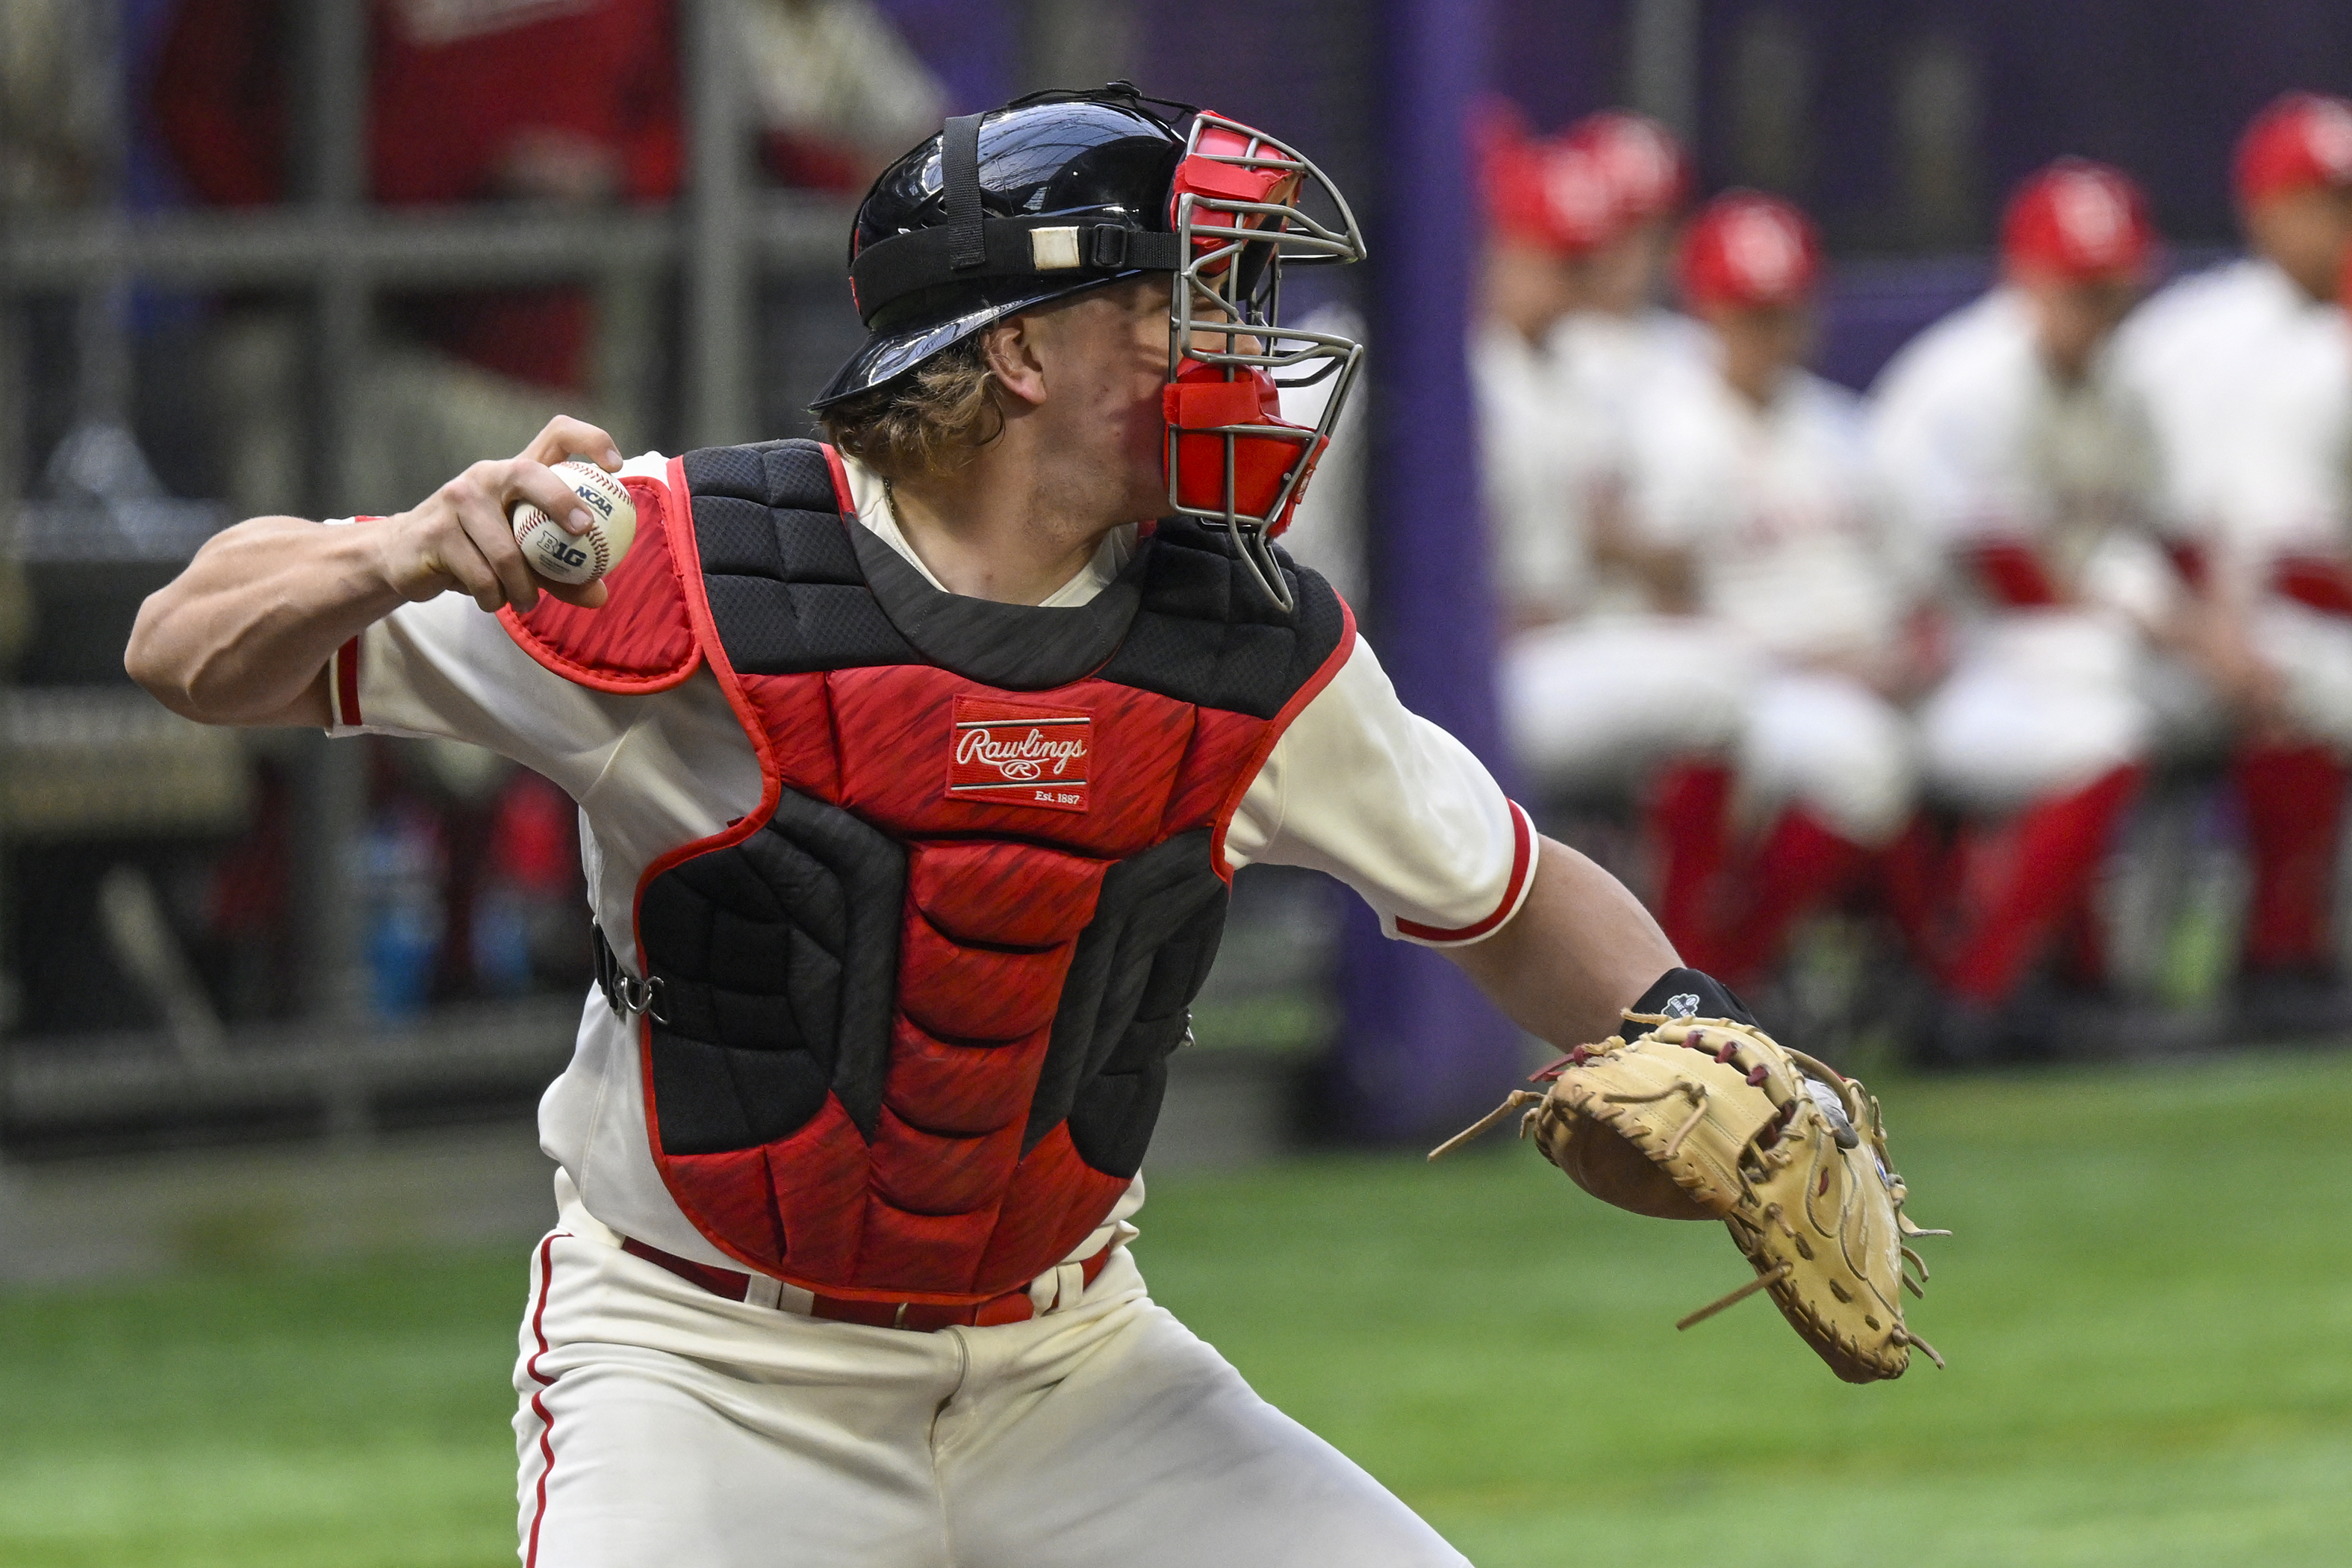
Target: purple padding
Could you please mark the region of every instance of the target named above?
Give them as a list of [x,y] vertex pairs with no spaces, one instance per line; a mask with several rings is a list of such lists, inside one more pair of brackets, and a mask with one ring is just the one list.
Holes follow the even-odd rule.
[[877,0],[877,9],[896,26],[906,42],[944,87],[949,114],[978,112],[1009,100],[1018,90],[1021,11],[1007,0]]
[[[1380,186],[1362,205],[1378,217],[1370,236],[1372,299],[1370,548],[1375,605],[1370,637],[1407,705],[1451,731],[1494,766],[1503,763],[1493,682],[1495,625],[1477,488],[1470,386],[1464,349],[1478,216],[1465,132],[1471,106],[1485,85],[1485,5],[1473,0],[1391,0],[1375,13],[1381,57]],[[1519,1077],[1517,1033],[1447,961],[1428,951],[1385,941],[1360,905],[1350,912],[1340,969],[1346,1025],[1337,1052],[1348,1131],[1370,1139],[1420,1138],[1484,1112]]]
[[1906,260],[1833,264],[1821,301],[1821,340],[1814,367],[1823,375],[1858,391],[1865,391],[1887,362],[1918,331],[1981,294],[1993,279],[1990,258],[1965,255]]

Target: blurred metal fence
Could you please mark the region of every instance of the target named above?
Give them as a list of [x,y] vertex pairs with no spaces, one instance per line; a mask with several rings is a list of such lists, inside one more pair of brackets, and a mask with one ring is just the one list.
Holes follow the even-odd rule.
[[[152,588],[229,517],[224,505],[102,490],[34,498],[19,313],[36,301],[72,301],[73,432],[50,473],[79,453],[133,463],[133,290],[275,291],[302,301],[310,515],[341,516],[355,507],[359,369],[372,351],[374,300],[394,288],[586,282],[598,299],[595,364],[643,368],[666,316],[654,302],[675,287],[679,435],[688,446],[748,439],[759,434],[755,354],[762,278],[836,267],[848,214],[842,200],[760,188],[751,171],[753,132],[739,56],[737,0],[681,0],[689,157],[687,192],[673,207],[578,212],[494,207],[392,213],[366,205],[369,0],[310,0],[289,10],[299,28],[293,190],[298,200],[258,211],[129,211],[120,199],[126,110],[121,100],[121,4],[92,4],[84,39],[116,86],[101,201],[80,208],[10,216],[0,235],[0,551],[33,573],[128,569]],[[352,849],[366,809],[360,749],[305,736],[293,744],[294,900],[304,1027],[263,1030],[245,1065],[136,1067],[121,1048],[100,1052],[83,1071],[23,1068],[7,1076],[18,1110],[89,1113],[98,1100],[137,1080],[131,1100],[260,1098],[268,1082],[330,1084],[338,1124],[366,1114],[369,1085],[442,1070],[450,1052],[398,1038],[355,1045],[364,994]],[[221,742],[98,683],[0,693],[0,836],[73,832],[74,810],[58,795],[77,776],[109,780],[112,796],[173,796],[173,777],[195,777],[217,796]],[[527,1027],[530,1072],[560,1062],[576,1003],[449,1035],[460,1054],[501,1030]],[[608,391],[613,407],[642,409],[650,389],[625,369]],[[0,921],[28,918],[0,888]],[[116,799],[107,826],[139,816]],[[146,826],[160,833],[175,826],[168,809]],[[129,709],[156,722],[124,727]]]

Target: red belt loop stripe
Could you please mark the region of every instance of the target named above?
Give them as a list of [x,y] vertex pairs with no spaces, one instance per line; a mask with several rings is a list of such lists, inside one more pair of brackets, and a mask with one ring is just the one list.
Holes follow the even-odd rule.
[[[927,1332],[951,1326],[988,1326],[1027,1321],[1036,1313],[1026,1286],[982,1301],[961,1305],[888,1302],[814,1295],[811,1313],[814,1317],[869,1326]],[[623,1250],[665,1269],[714,1295],[731,1300],[743,1301],[752,1283],[751,1275],[685,1259],[633,1238],[623,1238]],[[1079,1265],[1084,1286],[1090,1286],[1107,1265],[1113,1247],[1108,1244]]]

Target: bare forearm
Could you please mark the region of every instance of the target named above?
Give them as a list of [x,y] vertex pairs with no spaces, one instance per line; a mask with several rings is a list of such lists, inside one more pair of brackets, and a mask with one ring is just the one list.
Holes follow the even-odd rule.
[[1516,1023],[1562,1048],[1596,1041],[1617,1030],[1622,1011],[1681,961],[1654,919],[1622,884],[1587,858],[1558,841],[1541,837],[1534,885],[1519,912],[1490,939],[1445,952]]
[[124,659],[129,673],[167,706],[199,721],[219,724],[323,723],[327,716],[323,669],[334,648],[405,601],[423,601],[451,591],[467,594],[487,613],[506,605],[528,612],[545,589],[577,605],[594,609],[606,599],[603,584],[548,584],[530,570],[507,521],[512,505],[528,500],[576,534],[590,527],[590,517],[568,482],[547,465],[582,456],[616,471],[622,460],[606,432],[560,416],[517,458],[476,463],[408,512],[345,526],[326,527],[286,517],[261,518],[231,528],[206,544],[179,578],[149,598],[140,611]]
[[331,528],[288,517],[269,517],[236,525],[207,542],[182,575],[148,598],[140,611],[124,659],[129,673],[167,707],[203,722],[235,725],[282,721],[312,687],[336,647],[403,601],[385,570],[372,523]]

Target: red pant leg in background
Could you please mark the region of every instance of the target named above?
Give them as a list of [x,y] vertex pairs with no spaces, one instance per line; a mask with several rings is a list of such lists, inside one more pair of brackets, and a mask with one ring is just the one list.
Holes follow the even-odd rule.
[[1694,758],[1666,765],[1654,782],[1647,818],[1656,876],[1654,908],[1663,930],[1687,966],[1714,973],[1723,874],[1729,853],[1730,811],[1735,777],[1727,764]]
[[2115,769],[2083,789],[2028,806],[1997,826],[1972,826],[1964,832],[1958,891],[1960,906],[1955,938],[1940,968],[1946,986],[1959,999],[1990,1005],[2009,999],[2037,958],[2048,951],[2070,912],[2086,897],[2116,824],[2137,791],[2145,770],[2137,765]]
[[1735,874],[1725,878],[1728,919],[1718,930],[1712,959],[1722,967],[1708,970],[1736,987],[1755,984],[1766,977],[1781,954],[1789,931],[1801,917],[1841,900],[1864,879],[1874,859],[1870,850],[1843,837],[1801,805],[1784,808],[1753,854],[1742,857]]
[[2331,919],[2335,875],[2347,780],[2347,766],[2325,745],[2300,743],[2248,745],[2239,754],[2232,773],[2243,806],[2252,882],[2243,944],[2244,963],[2250,970],[2326,972],[2334,967]]

